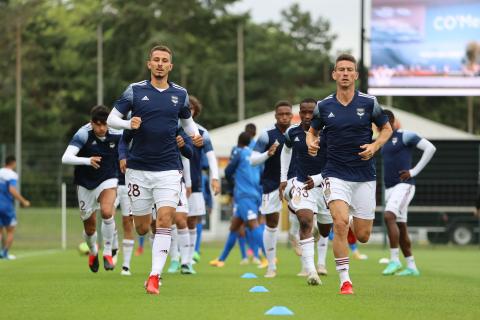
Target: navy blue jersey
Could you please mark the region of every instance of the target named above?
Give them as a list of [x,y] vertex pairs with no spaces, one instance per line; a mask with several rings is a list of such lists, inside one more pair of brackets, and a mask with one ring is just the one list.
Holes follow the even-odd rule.
[[326,152],[327,154],[326,141],[323,132],[320,135],[320,149],[316,156],[312,157],[308,152],[308,148],[306,144],[306,134],[301,125],[292,125],[285,133],[286,138],[285,143],[286,147],[292,148],[292,162],[294,162],[295,174],[298,181],[305,182],[308,176],[316,175],[321,173],[326,163]]
[[255,199],[256,202],[261,196],[261,190],[259,189],[260,183],[260,175],[258,169],[254,167],[250,164],[250,158],[252,151],[249,147],[235,147],[229,162],[225,170],[225,176],[227,180],[231,182],[234,177],[234,196],[235,202],[237,202],[244,198],[250,198]]
[[211,151],[213,151],[213,147],[207,130],[201,126],[197,123],[200,135],[203,137],[203,146],[199,147],[193,146],[193,152],[192,156],[190,160],[190,169],[192,185],[192,192],[202,192],[202,152],[206,154]]
[[337,99],[335,94],[330,95],[323,100],[318,102],[314,110],[314,114],[311,126],[318,131],[323,128],[326,132],[327,156],[327,162],[321,174],[325,177],[333,177],[348,181],[356,182],[373,181],[376,179],[375,165],[374,159],[366,160],[362,160],[358,153],[364,151],[359,146],[372,143],[372,122],[380,128],[389,120],[384,114],[375,97],[356,91],[352,100],[347,106],[342,105]]
[[[284,142],[285,142],[285,137],[276,124],[274,127],[264,130],[255,144],[254,151],[262,153],[268,150],[275,142],[280,143],[274,155],[266,160],[261,179],[261,182],[264,194],[269,193],[279,188],[280,180],[280,157]],[[288,172],[288,179],[294,177],[294,162],[291,162]]]
[[[404,130],[395,130],[387,143],[382,147],[381,152],[383,157],[384,173],[384,179],[385,187],[388,188],[392,187],[401,182],[400,179],[400,171],[405,170],[410,170],[412,167],[412,151],[417,145],[421,139],[416,133]],[[414,178],[410,178],[409,180],[402,182],[404,183],[415,184]]]
[[145,80],[140,82],[129,85],[119,100],[115,103],[114,107],[125,116],[131,111],[131,117],[140,117],[142,121],[140,128],[133,131],[133,135],[131,147],[128,154],[127,163],[128,168],[147,171],[158,171],[177,170],[181,169],[181,163],[178,153],[177,143],[175,138],[176,136],[179,118],[188,119],[191,115],[189,108],[189,102],[187,90],[171,82],[168,89],[161,91],[153,86],[149,81]]
[[102,157],[100,164],[100,168],[96,169],[91,166],[81,165],[75,166],[74,175],[74,183],[85,188],[90,190],[94,189],[103,182],[108,179],[117,178],[119,170],[118,161],[118,144],[121,137],[121,131],[109,128],[104,138],[99,138],[94,134],[92,126],[88,123],[80,128],[73,137],[69,144],[80,149],[77,156],[89,158],[93,156],[97,156]]

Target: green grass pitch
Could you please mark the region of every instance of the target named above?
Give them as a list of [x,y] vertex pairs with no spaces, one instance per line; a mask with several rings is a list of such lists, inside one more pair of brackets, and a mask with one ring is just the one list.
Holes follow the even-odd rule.
[[[11,251],[19,257],[13,261],[0,261],[0,319],[192,319],[265,319],[277,317],[263,314],[273,306],[286,306],[295,313],[292,318],[308,319],[480,319],[480,252],[478,246],[468,247],[427,246],[413,249],[422,275],[414,278],[388,277],[380,275],[384,265],[377,264],[380,258],[387,256],[387,251],[375,245],[363,245],[361,250],[369,256],[368,261],[351,261],[351,276],[354,284],[355,296],[341,296],[337,294],[339,282],[335,269],[330,245],[328,260],[329,276],[322,277],[323,285],[316,287],[307,286],[305,279],[295,276],[300,269],[299,258],[283,244],[278,245],[279,273],[275,279],[263,279],[264,270],[259,270],[254,265],[240,266],[239,248],[234,248],[224,268],[217,269],[209,266],[208,261],[216,257],[222,248],[221,244],[204,244],[202,248],[202,260],[196,265],[197,275],[165,274],[159,297],[145,294],[143,283],[150,269],[150,253],[148,241],[145,255],[132,258],[132,277],[121,277],[119,268],[112,272],[106,272],[101,268],[98,274],[91,273],[87,267],[87,256],[81,256],[71,246],[67,251],[45,249],[55,243],[59,247],[58,232],[51,226],[58,215],[52,211],[50,219],[48,211],[38,215],[22,211],[19,215],[19,235],[18,246]],[[69,225],[70,245],[77,245],[80,240],[81,224],[78,218]],[[46,240],[28,243],[33,236],[27,233],[41,233],[55,232],[55,236],[45,234]],[[248,289],[257,285],[265,286],[270,292],[266,293],[250,293]],[[252,272],[258,275],[258,279],[240,279],[244,272]]]

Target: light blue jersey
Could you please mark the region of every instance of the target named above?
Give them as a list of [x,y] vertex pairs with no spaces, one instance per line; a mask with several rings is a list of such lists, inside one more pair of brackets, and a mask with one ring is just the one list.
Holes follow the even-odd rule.
[[0,216],[10,217],[14,217],[15,215],[14,199],[12,195],[9,190],[10,186],[12,186],[16,188],[17,184],[18,177],[17,173],[12,170],[8,168],[1,168],[0,171]]

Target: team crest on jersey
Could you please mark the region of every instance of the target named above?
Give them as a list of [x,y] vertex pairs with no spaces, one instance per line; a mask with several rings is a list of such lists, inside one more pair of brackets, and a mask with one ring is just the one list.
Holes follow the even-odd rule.
[[397,137],[393,137],[392,140],[392,144],[395,145],[396,145],[397,141],[398,143],[398,138]]
[[97,142],[95,140],[92,142],[92,146],[95,145],[97,145]]
[[175,106],[178,102],[178,96],[172,95],[171,98],[172,104],[173,102]]
[[115,148],[115,144],[116,146],[115,142],[110,142],[109,144],[110,148],[113,148],[111,149]]
[[365,114],[365,108],[357,108],[357,114],[360,118],[361,117]]

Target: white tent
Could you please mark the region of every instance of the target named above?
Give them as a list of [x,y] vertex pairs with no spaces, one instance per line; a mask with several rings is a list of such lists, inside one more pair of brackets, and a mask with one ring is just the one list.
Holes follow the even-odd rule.
[[[455,128],[447,126],[396,108],[389,108],[400,122],[403,129],[414,131],[421,136],[431,140],[458,140],[466,140],[479,139],[480,137],[476,136]],[[257,126],[257,137],[263,129],[271,126],[275,123],[274,111],[260,115],[241,121],[217,128],[213,130],[209,131],[215,152],[218,157],[229,157],[232,147],[236,145],[238,136],[244,129],[246,124],[253,123]],[[298,113],[299,107],[295,106],[293,110],[295,117],[293,122],[299,122]]]

